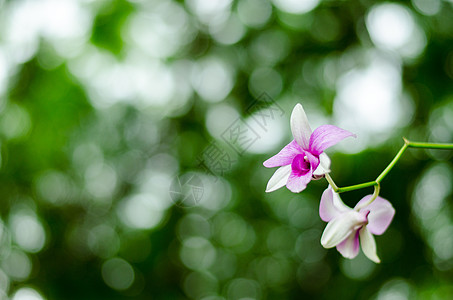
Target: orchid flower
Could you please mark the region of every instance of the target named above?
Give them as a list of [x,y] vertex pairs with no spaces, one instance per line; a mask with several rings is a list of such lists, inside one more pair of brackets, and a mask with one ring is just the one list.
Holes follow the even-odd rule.
[[292,111],[290,123],[292,133],[294,140],[284,147],[280,152],[264,162],[263,165],[268,168],[279,167],[270,179],[265,192],[272,192],[286,185],[289,190],[296,193],[303,191],[312,178],[316,178],[321,177],[330,171],[330,158],[323,151],[347,137],[355,135],[350,132],[332,125],[324,125],[319,127],[312,132],[305,112],[301,104],[297,104]]
[[361,199],[353,209],[343,203],[338,194],[329,186],[324,192],[321,199],[319,210],[320,216],[323,221],[328,222],[321,238],[321,243],[324,248],[331,248],[336,246],[337,250],[345,257],[351,259],[357,256],[359,249],[359,240],[364,254],[371,260],[376,263],[381,262],[376,253],[376,244],[373,235],[380,235],[384,233],[394,217],[395,211],[390,202],[380,197],[378,197],[370,203],[372,195],[368,195]]

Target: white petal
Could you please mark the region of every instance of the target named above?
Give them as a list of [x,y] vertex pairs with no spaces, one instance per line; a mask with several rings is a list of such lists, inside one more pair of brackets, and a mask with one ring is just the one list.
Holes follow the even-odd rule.
[[309,148],[309,141],[312,131],[309,125],[307,117],[303,108],[301,104],[297,104],[292,111],[290,123],[293,136],[296,141],[302,148],[307,149]]
[[376,253],[376,245],[375,240],[373,236],[366,226],[364,226],[360,231],[359,236],[360,234],[360,241],[363,253],[371,260],[376,263],[380,263],[380,260]]
[[288,165],[278,168],[271,178],[269,180],[266,188],[266,192],[271,192],[276,190],[286,185],[287,182],[291,172],[291,165]]
[[350,211],[342,214],[336,217],[329,222],[325,229],[321,238],[321,243],[324,248],[331,248],[336,246],[347,238],[354,231],[356,227],[361,225],[363,222],[363,218],[359,213],[354,211]]
[[330,158],[324,152],[319,155],[320,163],[317,168],[313,173],[315,175],[322,175],[326,174],[330,172],[330,168],[331,162]]

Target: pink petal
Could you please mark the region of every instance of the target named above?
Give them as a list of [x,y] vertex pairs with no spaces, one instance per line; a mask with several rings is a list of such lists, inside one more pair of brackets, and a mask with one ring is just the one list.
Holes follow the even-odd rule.
[[311,181],[312,177],[312,173],[313,172],[309,171],[304,175],[300,176],[298,172],[292,171],[291,175],[289,177],[288,181],[286,185],[289,190],[295,193],[298,193],[304,190],[309,182]]
[[342,213],[340,212],[334,204],[333,199],[333,191],[329,186],[323,193],[321,199],[319,208],[319,212],[320,216],[323,221],[328,222],[332,219]]
[[360,246],[359,245],[359,231],[357,230],[358,231],[353,231],[345,240],[336,246],[337,250],[346,258],[352,259],[353,258],[357,256],[359,251]]
[[328,222],[332,219],[343,213],[348,211],[352,211],[352,208],[344,204],[338,194],[334,192],[330,186],[323,192],[320,203],[319,212],[320,216],[323,221]]
[[295,140],[294,140],[288,144],[277,154],[267,160],[263,163],[264,166],[269,168],[273,167],[277,167],[291,164],[294,157],[298,154],[304,153],[303,152],[303,151],[300,146],[299,146]]
[[319,155],[326,149],[336,144],[345,138],[352,136],[356,137],[355,135],[348,131],[342,129],[333,125],[322,125],[315,130],[310,137],[309,148],[310,152],[315,155]]
[[[379,235],[383,234],[390,224],[395,214],[395,210],[390,202],[387,200],[378,196],[371,204],[359,210],[362,211],[369,210],[370,212],[368,215],[368,223],[367,228],[372,234]],[[356,208],[362,203],[367,202],[371,197],[371,195],[367,195],[357,203]]]
[[294,138],[299,145],[304,149],[308,149],[310,136],[312,133],[311,129],[309,125],[307,117],[303,108],[301,104],[297,104],[294,108],[292,112],[290,121],[291,129]]

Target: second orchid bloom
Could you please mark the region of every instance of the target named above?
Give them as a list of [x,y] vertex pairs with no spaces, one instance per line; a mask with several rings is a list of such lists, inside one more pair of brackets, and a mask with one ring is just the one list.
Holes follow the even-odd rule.
[[395,214],[395,210],[389,201],[379,197],[370,203],[371,195],[366,196],[358,202],[354,209],[349,207],[343,203],[338,194],[330,187],[323,192],[320,204],[319,213],[322,220],[328,223],[321,238],[321,244],[326,248],[336,247],[339,252],[346,258],[352,258],[356,257],[359,251],[359,240],[364,254],[373,261],[379,264],[380,260],[376,252],[376,244],[373,235],[379,235],[383,234],[391,222]]

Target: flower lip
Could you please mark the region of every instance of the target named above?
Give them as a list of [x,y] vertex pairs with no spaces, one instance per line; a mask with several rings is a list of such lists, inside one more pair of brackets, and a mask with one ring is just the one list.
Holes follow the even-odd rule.
[[291,164],[292,171],[297,174],[297,175],[302,176],[306,174],[310,171],[310,163],[306,155],[302,154],[299,154],[295,156]]

